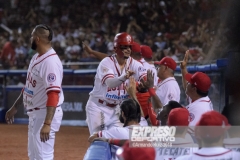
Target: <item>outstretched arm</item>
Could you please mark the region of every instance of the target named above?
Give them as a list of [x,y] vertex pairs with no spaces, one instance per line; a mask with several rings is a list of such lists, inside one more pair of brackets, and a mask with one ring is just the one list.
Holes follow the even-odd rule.
[[11,108],[6,112],[5,119],[8,124],[12,124],[14,121],[14,116],[17,112],[17,110],[20,105],[23,101],[22,99],[23,97],[22,92],[23,94],[23,90],[22,90],[19,96],[16,100]]
[[83,48],[88,54],[90,54],[94,55],[97,59],[101,60],[105,58],[106,56],[107,58],[107,54],[92,50],[85,42],[82,42]]
[[182,83],[184,90],[186,90],[187,82],[185,79],[185,75],[188,73],[187,68],[188,58],[189,54],[189,50],[187,50],[184,57],[183,61],[180,62],[180,66],[182,75]]
[[143,114],[142,108],[137,98],[136,93],[137,93],[136,86],[136,82],[134,78],[132,77],[130,77],[129,80],[129,86],[126,87],[127,93],[129,94],[130,98],[131,98],[137,101],[140,107],[141,113],[141,117],[144,117],[144,112]]

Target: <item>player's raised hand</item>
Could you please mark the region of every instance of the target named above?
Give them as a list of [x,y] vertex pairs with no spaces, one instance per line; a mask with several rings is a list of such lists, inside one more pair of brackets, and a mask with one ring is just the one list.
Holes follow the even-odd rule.
[[15,106],[13,106],[6,112],[5,119],[8,124],[12,124],[14,121],[14,116],[17,112],[17,110]]
[[189,53],[189,50],[187,50],[184,57],[183,61],[180,62],[180,67],[181,69],[185,69],[187,66],[189,55],[190,51]]
[[133,75],[135,74],[135,72],[128,70],[125,75],[126,80],[127,79]]
[[82,45],[84,50],[88,53],[91,54],[92,50],[89,46],[86,41],[84,41],[86,42],[82,41]]
[[148,89],[151,88],[155,87],[154,86],[154,73],[150,70],[148,70],[147,73],[147,80],[146,81],[143,79],[141,79],[141,83],[143,86],[144,87]]
[[135,97],[137,92],[136,87],[136,83],[134,78],[132,77],[130,77],[129,80],[129,84],[130,85],[126,86],[126,90],[130,97]]

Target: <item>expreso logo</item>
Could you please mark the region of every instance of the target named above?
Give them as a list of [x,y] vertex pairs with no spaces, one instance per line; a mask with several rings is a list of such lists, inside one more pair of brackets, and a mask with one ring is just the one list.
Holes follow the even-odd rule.
[[175,141],[175,136],[174,138],[176,131],[176,127],[172,126],[170,127],[166,126],[158,127],[153,126],[151,127],[133,127],[133,128],[131,136],[131,141],[139,141],[137,142],[144,141],[158,141],[171,142]]

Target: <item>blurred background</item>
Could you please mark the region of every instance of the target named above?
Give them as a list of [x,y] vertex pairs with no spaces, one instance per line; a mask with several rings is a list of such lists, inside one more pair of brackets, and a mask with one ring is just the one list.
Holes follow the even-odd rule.
[[[120,32],[127,32],[131,34],[136,42],[150,46],[154,54],[154,61],[158,61],[167,56],[171,57],[177,62],[182,60],[186,50],[190,49],[190,65],[189,72],[204,71],[211,77],[212,83],[210,94],[215,110],[221,111],[222,107],[228,102],[230,93],[236,93],[230,88],[235,88],[239,81],[238,71],[239,65],[238,51],[239,43],[239,28],[238,11],[239,5],[237,0],[142,0],[33,0],[0,0],[0,81],[1,85],[0,92],[0,106],[3,114],[11,106],[18,95],[25,82],[26,76],[26,72],[30,59],[36,53],[31,49],[30,42],[30,37],[32,29],[38,24],[44,23],[50,26],[54,30],[53,46],[62,61],[64,68],[64,74],[63,87],[65,95],[65,101],[62,107],[65,112],[63,124],[70,125],[86,125],[85,120],[85,105],[88,98],[88,94],[91,90],[93,86],[94,77],[99,61],[92,55],[87,53],[83,50],[81,42],[86,40],[92,49],[109,55],[113,54],[113,39],[115,35]],[[230,57],[232,62],[229,68],[221,67],[217,64],[217,60]],[[22,106],[22,111],[18,112],[16,122],[25,123],[28,119]],[[181,75],[178,67],[175,76],[181,88]],[[183,90],[182,92],[181,99],[181,104],[186,105],[186,98]],[[3,116],[0,116],[3,123]],[[227,82],[229,87],[226,87]]]

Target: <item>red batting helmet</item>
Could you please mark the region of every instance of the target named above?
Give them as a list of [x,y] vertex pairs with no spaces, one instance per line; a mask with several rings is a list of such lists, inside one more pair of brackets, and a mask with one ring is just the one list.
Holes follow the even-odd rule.
[[125,45],[130,46],[128,45],[133,45],[133,40],[132,36],[125,32],[121,32],[123,33],[119,33],[115,36],[114,41],[115,52],[116,52],[118,56],[123,57],[124,57],[124,53],[122,51],[119,47],[121,45]]
[[121,32],[123,33],[119,33],[115,36],[114,41],[114,47],[117,47],[121,45],[132,45],[133,43],[133,39],[131,35],[125,32]]

